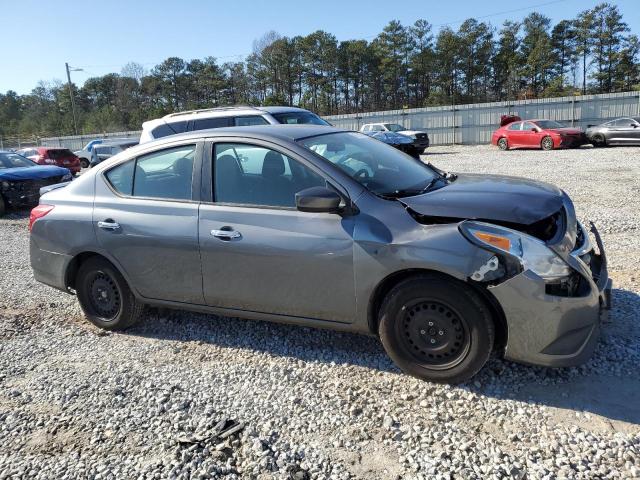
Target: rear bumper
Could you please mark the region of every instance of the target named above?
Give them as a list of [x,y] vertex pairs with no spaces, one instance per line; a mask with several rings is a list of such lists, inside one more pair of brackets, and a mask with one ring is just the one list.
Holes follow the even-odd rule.
[[553,367],[562,367],[578,365],[585,362],[591,357],[599,339],[601,322],[608,316],[608,311],[611,307],[611,295],[612,283],[608,276],[605,253],[598,232],[594,230],[600,253],[593,264],[600,267],[588,280],[588,293],[579,297],[566,297],[546,294],[546,282],[531,271],[526,271],[496,286],[489,287],[489,291],[493,294],[500,304],[505,314],[508,330],[508,337],[504,358],[518,362]]
[[47,251],[39,248],[33,238],[30,239],[30,263],[33,271],[34,277],[37,281],[45,284],[57,289],[67,292],[66,283],[66,274],[67,268],[72,259],[72,256]]

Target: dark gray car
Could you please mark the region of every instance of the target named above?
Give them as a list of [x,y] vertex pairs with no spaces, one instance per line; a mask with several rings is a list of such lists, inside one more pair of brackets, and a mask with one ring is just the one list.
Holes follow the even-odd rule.
[[164,306],[378,335],[390,356],[404,371],[428,380],[454,382],[467,380],[483,366],[494,348],[513,361],[551,366],[575,365],[590,357],[599,335],[601,313],[609,307],[610,289],[603,246],[594,226],[589,233],[576,219],[573,204],[565,192],[545,183],[510,177],[444,173],[368,136],[324,126],[262,126],[209,130],[175,136],[131,148],[101,164],[67,186],[46,193],[32,215],[31,264],[37,280],[76,295],[88,319],[104,329],[123,329],[136,323],[145,305]]
[[585,133],[590,142],[595,146],[620,145],[640,145],[640,117],[625,117],[609,121],[596,126],[590,126]]

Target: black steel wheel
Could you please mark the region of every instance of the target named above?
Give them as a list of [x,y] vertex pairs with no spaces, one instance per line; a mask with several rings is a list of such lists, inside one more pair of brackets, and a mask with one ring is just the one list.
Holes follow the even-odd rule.
[[549,136],[545,136],[541,141],[541,148],[544,150],[552,150],[554,147],[553,139]]
[[427,273],[408,278],[400,282],[389,291],[380,307],[378,331],[385,350],[398,366],[407,373],[425,380],[448,383],[458,383],[470,379],[484,366],[493,348],[495,329],[491,312],[483,298],[465,283],[441,274]]
[[499,149],[504,151],[508,150],[509,146],[508,147],[508,142],[507,138],[503,137],[498,140],[497,145]]
[[100,316],[106,319],[115,319],[122,306],[121,293],[114,279],[103,271],[94,271],[88,276],[89,288],[89,300],[94,311]]
[[110,262],[100,257],[91,257],[81,264],[75,280],[77,295],[81,306],[87,318],[98,327],[110,330],[125,329],[138,322],[145,305],[138,301],[122,275]]
[[445,369],[450,368],[458,364],[469,351],[469,333],[467,324],[463,317],[448,305],[439,302],[426,299],[419,299],[404,307],[403,320],[396,324],[399,330],[398,335],[402,338],[405,347],[419,363],[426,365],[434,369]]

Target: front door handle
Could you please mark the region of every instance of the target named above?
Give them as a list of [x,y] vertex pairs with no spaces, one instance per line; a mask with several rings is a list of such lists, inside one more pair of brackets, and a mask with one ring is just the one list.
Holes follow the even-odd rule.
[[220,229],[215,229],[210,231],[211,235],[215,237],[224,240],[239,239],[241,236],[240,232],[234,230],[230,227],[223,227]]
[[120,228],[120,224],[117,223],[110,219],[106,219],[105,221],[99,221],[97,224],[99,228],[107,230],[117,230]]

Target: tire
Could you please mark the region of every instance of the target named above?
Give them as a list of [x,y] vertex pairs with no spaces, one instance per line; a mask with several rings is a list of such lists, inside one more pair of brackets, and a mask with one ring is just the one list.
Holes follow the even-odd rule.
[[546,151],[553,150],[554,147],[553,140],[550,136],[545,136],[541,141],[541,148]]
[[385,297],[379,313],[379,334],[384,348],[393,361],[406,373],[428,381],[454,384],[469,380],[484,366],[492,351],[495,337],[495,328],[489,309],[481,297],[463,282],[441,275],[420,275],[400,282]]
[[4,199],[0,193],[0,217],[2,217],[6,212],[6,205]]
[[500,150],[505,151],[509,149],[508,141],[506,137],[503,137],[498,140],[497,145]]
[[591,141],[594,147],[605,147],[606,145],[606,140],[604,136],[600,134],[597,134],[592,137]]
[[83,158],[80,159],[81,167],[84,169],[89,168],[89,161],[87,159]]
[[75,282],[78,299],[85,316],[95,325],[105,330],[123,330],[132,326],[139,320],[144,309],[144,304],[138,301],[135,297],[124,278],[116,268],[109,262],[102,258],[92,257],[82,263],[78,271]]

